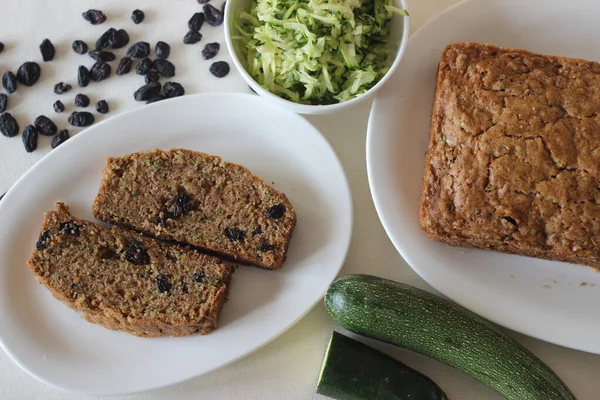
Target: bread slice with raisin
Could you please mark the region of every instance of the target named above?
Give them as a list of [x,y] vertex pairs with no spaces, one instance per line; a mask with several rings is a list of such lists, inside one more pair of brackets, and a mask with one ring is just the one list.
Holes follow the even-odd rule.
[[28,264],[38,281],[49,289],[55,297],[73,309],[82,311],[85,319],[113,330],[121,330],[133,335],[145,337],[190,335],[196,333],[206,334],[217,328],[219,315],[229,287],[233,267],[216,258],[176,245],[164,243],[118,227],[107,227],[71,216],[66,206],[59,203],[57,211],[46,212],[40,237]]
[[130,228],[157,238],[187,244],[227,259],[268,269],[277,269],[283,265],[296,220],[296,214],[287,197],[270,186],[242,166],[222,161],[220,157],[183,149],[174,149],[167,151],[140,152],[117,158],[108,158],[99,192],[93,206],[94,216],[103,221]]

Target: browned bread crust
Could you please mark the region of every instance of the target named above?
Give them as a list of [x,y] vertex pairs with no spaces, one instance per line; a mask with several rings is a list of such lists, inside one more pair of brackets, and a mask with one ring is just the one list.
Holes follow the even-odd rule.
[[427,152],[420,205],[420,225],[431,238],[456,246],[465,246],[600,267],[600,64],[584,60],[540,55],[521,50],[471,43],[458,43],[447,46],[440,60],[433,108],[429,148]]
[[28,264],[38,281],[49,289],[55,297],[73,309],[82,311],[85,319],[113,330],[121,330],[133,335],[145,337],[168,336],[183,336],[197,333],[206,334],[217,328],[219,314],[227,293],[233,268],[216,258],[177,246],[163,243],[117,227],[107,227],[72,217],[66,206],[59,204],[58,211],[51,211],[46,214],[39,240]]
[[109,158],[93,209],[94,216],[103,221],[127,227],[157,238],[187,244],[227,259],[268,269],[277,269],[283,265],[296,221],[295,211],[286,196],[271,187],[244,167],[224,161],[219,157],[184,149],[175,149],[168,151],[139,152],[118,158]]

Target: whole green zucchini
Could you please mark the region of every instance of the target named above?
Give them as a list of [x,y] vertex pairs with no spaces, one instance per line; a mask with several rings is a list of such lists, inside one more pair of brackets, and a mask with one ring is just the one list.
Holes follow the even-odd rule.
[[575,400],[574,395],[556,374],[537,357],[490,322],[450,301],[420,289],[404,284],[368,275],[349,275],[338,279],[330,287],[325,297],[325,306],[330,316],[341,326],[353,332],[412,350],[451,366],[473,377],[496,391],[509,400]]

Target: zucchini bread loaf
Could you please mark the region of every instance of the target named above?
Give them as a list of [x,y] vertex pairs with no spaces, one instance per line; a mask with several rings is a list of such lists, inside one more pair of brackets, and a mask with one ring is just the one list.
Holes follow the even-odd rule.
[[82,311],[85,319],[113,330],[122,330],[133,335],[145,337],[166,336],[182,336],[197,333],[206,334],[217,328],[219,314],[227,293],[232,272],[232,267],[216,258],[174,245],[163,243],[117,227],[107,227],[72,217],[66,206],[59,204],[58,210],[46,213],[40,237],[28,264],[38,281],[47,287],[55,297],[73,309]]
[[540,55],[523,50],[507,49],[483,44],[459,43],[448,46],[443,53],[439,66],[420,206],[420,223],[428,236],[455,246],[466,246],[600,267],[600,64],[584,60]]
[[175,149],[168,151],[139,152],[118,158],[108,158],[99,192],[93,206],[94,216],[103,221],[127,227],[157,238],[187,244],[227,259],[268,269],[277,269],[283,265],[296,220],[294,209],[284,194],[275,190],[242,166],[222,161],[220,157],[183,149]]

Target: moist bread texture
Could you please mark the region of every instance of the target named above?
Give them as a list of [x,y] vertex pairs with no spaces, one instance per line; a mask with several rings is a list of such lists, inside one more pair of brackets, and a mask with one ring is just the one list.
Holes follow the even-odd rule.
[[456,246],[464,246],[600,267],[600,63],[583,60],[535,54],[524,50],[502,48],[486,44],[458,43],[447,46],[442,55],[439,66],[420,205],[420,225],[431,238]]
[[271,187],[244,167],[223,161],[219,157],[184,149],[174,149],[167,151],[140,152],[117,158],[109,158],[103,173],[101,185],[93,206],[94,216],[103,221],[130,228],[157,238],[187,244],[226,259],[267,269],[277,269],[283,265],[296,220],[295,211],[286,196]]
[[73,309],[82,311],[84,319],[113,330],[121,330],[136,336],[146,337],[167,336],[183,336],[197,333],[206,334],[217,328],[219,314],[227,293],[233,268],[216,258],[174,245],[163,243],[117,227],[107,227],[73,217],[66,206],[59,204],[58,211],[46,212],[40,237],[28,264],[38,281],[49,289],[55,297]]

